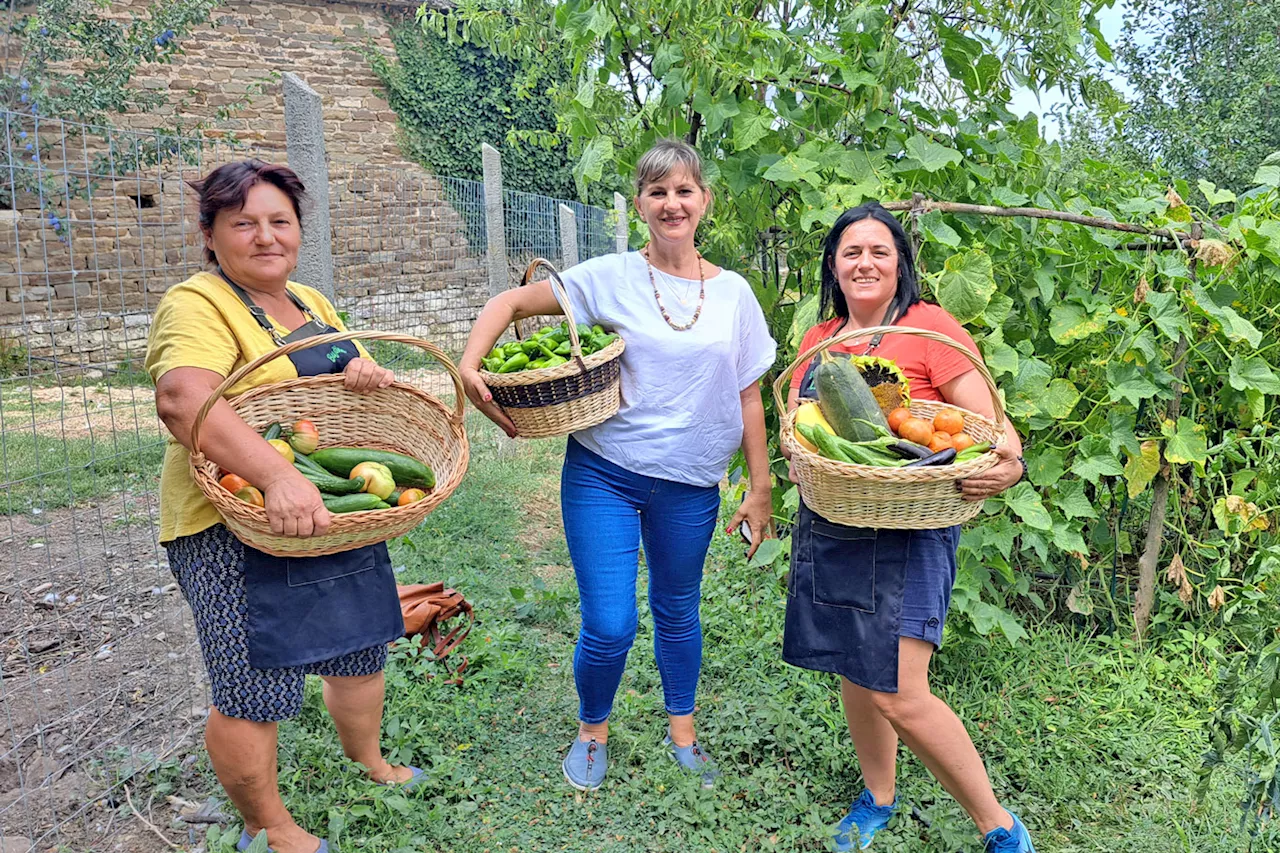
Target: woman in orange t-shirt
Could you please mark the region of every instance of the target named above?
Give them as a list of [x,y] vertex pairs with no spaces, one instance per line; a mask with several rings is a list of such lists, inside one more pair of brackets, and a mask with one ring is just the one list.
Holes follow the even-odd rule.
[[[957,715],[930,690],[927,665],[940,642],[955,577],[959,527],[925,530],[868,529],[836,525],[817,515],[802,501],[793,534],[783,658],[795,666],[840,674],[845,715],[866,785],[833,836],[837,851],[865,847],[898,809],[895,780],[897,746],[901,738],[967,811],[984,836],[985,850],[1009,853],[1035,850],[1021,821],[997,802],[981,758]],[[979,355],[973,340],[946,310],[921,300],[911,248],[900,223],[874,201],[841,214],[825,242],[819,317],[831,316],[806,332],[802,351],[845,330],[890,325],[930,329],[949,336]],[[892,358],[909,380],[911,398],[944,401],[994,418],[988,387],[968,359],[953,348],[917,337],[889,334],[833,347],[832,351]],[[1007,439],[998,446],[999,463],[986,472],[965,479],[958,486],[966,500],[984,500],[1016,484],[1025,472],[1018,435],[1008,426]],[[787,405],[793,410],[801,397],[811,397],[811,362],[795,370]]]

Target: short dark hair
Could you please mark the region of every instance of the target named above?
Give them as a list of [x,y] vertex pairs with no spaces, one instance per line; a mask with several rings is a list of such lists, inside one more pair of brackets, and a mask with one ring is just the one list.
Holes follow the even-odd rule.
[[[190,181],[187,183],[199,196],[199,225],[205,233],[212,229],[215,218],[220,211],[229,209],[238,210],[244,206],[249,190],[260,183],[266,183],[276,187],[288,197],[298,218],[300,229],[302,224],[302,204],[306,199],[305,186],[296,173],[286,166],[271,164],[255,159],[225,164],[215,169],[202,179]],[[217,264],[216,254],[206,246],[204,252],[206,263]]]
[[821,287],[819,317],[826,318],[831,315],[848,320],[849,314],[847,302],[834,273],[834,261],[843,234],[848,227],[859,221],[870,218],[884,224],[891,233],[898,255],[897,292],[890,304],[891,313],[897,316],[921,300],[920,291],[912,247],[903,227],[894,216],[876,201],[871,201],[845,211],[835,222],[825,240],[821,274]]

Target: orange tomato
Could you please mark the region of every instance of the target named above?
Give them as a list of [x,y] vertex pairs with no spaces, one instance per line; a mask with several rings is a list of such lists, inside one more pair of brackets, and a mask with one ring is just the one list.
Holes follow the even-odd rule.
[[899,436],[908,441],[928,447],[933,437],[934,430],[929,421],[920,418],[910,417],[901,424],[898,431]]
[[887,419],[888,425],[893,432],[897,433],[903,422],[912,417],[910,410],[904,407],[899,407],[890,412]]
[[936,414],[933,420],[933,426],[935,430],[945,432],[952,435],[963,432],[964,428],[964,419],[962,414],[958,411],[954,409],[943,409]]
[[413,488],[402,491],[396,503],[399,506],[405,506],[421,500],[426,497],[426,493],[422,489]]
[[260,507],[265,507],[265,502],[263,494],[256,488],[252,486],[246,486],[236,492],[236,497],[245,502]]
[[233,494],[250,485],[248,481],[238,475],[231,473],[226,473],[219,481],[220,486]]
[[944,431],[938,430],[933,433],[932,438],[928,445],[929,449],[935,453],[953,447],[953,441],[951,435]]
[[952,445],[957,453],[971,446],[975,443],[974,439],[966,433],[961,432],[952,435]]

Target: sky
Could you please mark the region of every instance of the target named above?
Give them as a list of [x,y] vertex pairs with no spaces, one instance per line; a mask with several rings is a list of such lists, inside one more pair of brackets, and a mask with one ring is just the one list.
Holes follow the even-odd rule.
[[[1048,114],[1052,108],[1066,103],[1066,99],[1061,90],[1056,88],[1040,93],[1038,99],[1036,93],[1029,89],[1021,88],[1016,90],[1009,107],[1017,115],[1022,116],[1029,112],[1040,116],[1042,132],[1049,140],[1059,138],[1060,130],[1056,120]],[[1114,46],[1121,32],[1123,21],[1128,12],[1129,0],[1119,0],[1114,6],[1099,13],[1100,28],[1108,43]],[[1123,80],[1117,73],[1111,75],[1111,82],[1123,93],[1128,92]]]

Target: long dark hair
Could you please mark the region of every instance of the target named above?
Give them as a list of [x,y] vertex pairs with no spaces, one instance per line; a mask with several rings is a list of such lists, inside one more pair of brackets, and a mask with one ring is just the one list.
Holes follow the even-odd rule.
[[[187,182],[199,195],[199,225],[206,234],[212,229],[217,213],[225,209],[242,210],[250,189],[263,182],[276,187],[289,198],[301,229],[302,223],[302,204],[306,199],[305,186],[296,173],[286,166],[271,164],[255,159],[225,164],[215,169],[202,179]],[[218,263],[215,253],[206,246],[204,253],[206,262],[211,265]]]
[[847,302],[834,272],[834,261],[843,234],[849,226],[864,219],[871,218],[885,225],[891,233],[898,255],[897,286],[896,294],[890,304],[890,315],[896,319],[910,307],[921,300],[920,291],[913,252],[904,228],[892,214],[874,200],[845,211],[835,222],[825,241],[822,265],[819,319],[834,316],[846,320],[850,317]]

